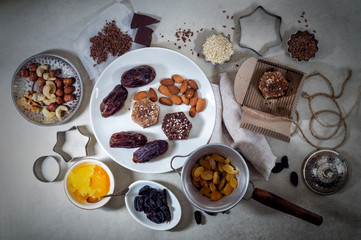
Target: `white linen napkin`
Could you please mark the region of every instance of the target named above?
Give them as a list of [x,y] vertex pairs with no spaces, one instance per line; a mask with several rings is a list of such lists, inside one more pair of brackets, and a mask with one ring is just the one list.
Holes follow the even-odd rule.
[[241,110],[239,103],[236,102],[234,95],[234,86],[233,81],[231,81],[226,73],[221,73],[219,86],[212,83],[217,108],[216,113],[216,118],[215,127],[209,143],[221,143],[232,147],[239,151],[245,159],[250,171],[250,180],[267,180],[271,171],[275,164],[276,159],[264,135],[259,134],[246,129],[240,128]]

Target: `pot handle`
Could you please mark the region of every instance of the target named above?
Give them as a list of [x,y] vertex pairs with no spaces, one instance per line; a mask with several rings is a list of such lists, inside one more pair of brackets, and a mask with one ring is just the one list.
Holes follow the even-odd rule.
[[170,162],[170,166],[173,170],[174,171],[178,173],[180,177],[181,175],[181,174],[179,170],[174,168],[173,165],[173,160],[178,157],[183,158],[190,156],[192,152],[186,155],[177,155],[173,156]]
[[261,203],[267,206],[291,215],[311,223],[316,225],[318,226],[322,224],[323,220],[322,216],[319,215],[315,213],[309,211],[286,200],[272,193],[262,189],[256,188],[255,188],[252,194],[252,198]]

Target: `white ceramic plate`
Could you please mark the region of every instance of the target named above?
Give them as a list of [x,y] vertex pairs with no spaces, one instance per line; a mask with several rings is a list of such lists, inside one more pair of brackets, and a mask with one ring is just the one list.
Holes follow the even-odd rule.
[[[151,181],[141,180],[135,182],[129,186],[129,190],[125,196],[125,201],[127,209],[134,219],[143,225],[151,229],[158,230],[168,230],[176,226],[179,222],[181,218],[181,213],[182,213],[180,204],[178,200],[174,194],[168,189],[162,185],[158,183]],[[135,210],[134,205],[134,201],[135,197],[139,195],[138,193],[141,188],[146,185],[147,185],[153,188],[160,190],[166,189],[167,193],[167,198],[168,206],[170,210],[171,214],[171,220],[166,223],[157,224],[149,220],[144,212],[139,212]]]
[[[118,58],[106,68],[100,76],[94,87],[91,97],[90,104],[90,113],[91,123],[95,137],[100,144],[109,156],[118,163],[123,166],[134,171],[148,173],[159,173],[171,171],[170,162],[173,155],[186,155],[202,145],[206,144],[210,138],[215,124],[216,108],[214,95],[211,85],[203,72],[196,64],[186,57],[174,51],[162,48],[144,48],[129,52]],[[171,77],[174,74],[179,74],[188,79],[194,79],[198,84],[199,88],[198,92],[199,96],[206,99],[206,108],[202,112],[197,114],[195,118],[191,118],[188,113],[190,107],[184,104],[176,106],[166,106],[156,102],[160,107],[159,120],[157,124],[144,129],[140,126],[132,121],[131,116],[131,112],[134,101],[133,98],[134,94],[140,91],[148,91],[150,87],[158,89],[160,80]],[[150,84],[137,88],[128,88],[128,97],[123,108],[112,116],[105,118],[101,116],[99,106],[102,101],[113,89],[118,84],[120,84],[122,73],[131,68],[144,64],[152,66],[156,72],[156,77]],[[158,139],[163,140],[167,140],[169,144],[168,150],[158,158],[145,163],[135,163],[132,161],[133,153],[136,149],[115,148],[109,148],[109,140],[112,134],[121,131],[133,131],[141,133],[147,136],[149,142]],[[169,141],[161,129],[162,122],[166,113],[184,111],[189,120],[192,124],[192,128],[189,136],[187,140]],[[178,158],[172,165],[176,168],[181,168],[186,158]],[[157,90],[158,97],[162,96]]]

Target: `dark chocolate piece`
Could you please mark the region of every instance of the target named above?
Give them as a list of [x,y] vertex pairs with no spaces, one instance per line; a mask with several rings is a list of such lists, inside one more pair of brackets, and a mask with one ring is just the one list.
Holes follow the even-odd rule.
[[156,23],[160,22],[159,21],[159,20],[153,18],[145,15],[134,13],[131,24],[131,29],[133,29],[137,28],[142,27]]
[[153,30],[147,27],[139,27],[137,33],[135,37],[134,42],[148,47],[150,46],[152,40],[152,36]]

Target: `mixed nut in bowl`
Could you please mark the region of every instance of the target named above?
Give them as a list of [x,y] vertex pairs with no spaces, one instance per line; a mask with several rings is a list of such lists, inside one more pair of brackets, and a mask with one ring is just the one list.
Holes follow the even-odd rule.
[[80,106],[82,99],[83,86],[81,77],[76,68],[66,59],[60,56],[54,54],[42,53],[30,57],[20,64],[13,76],[11,88],[12,88],[12,98],[16,108],[21,115],[27,120],[37,125],[48,126],[58,125],[66,122],[73,116]]
[[[115,184],[114,177],[110,169],[103,162],[93,159],[87,158],[79,160],[70,167],[67,171],[64,178],[64,189],[67,196],[71,203],[80,208],[90,210],[99,208],[105,205],[110,199],[109,197],[100,199],[102,196],[113,193]],[[99,199],[99,201],[91,202],[86,201],[89,197]]]
[[228,210],[237,205],[247,191],[249,180],[249,171],[244,159],[237,151],[230,147],[220,144],[207,144],[195,150],[186,160],[183,167],[181,177],[181,182],[183,191],[188,200],[196,207],[201,210],[208,212],[222,212]]

